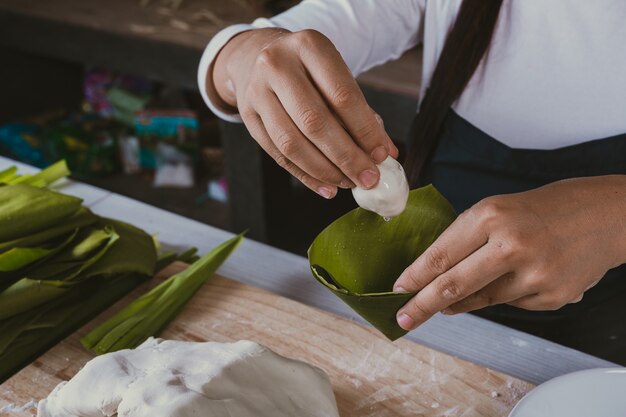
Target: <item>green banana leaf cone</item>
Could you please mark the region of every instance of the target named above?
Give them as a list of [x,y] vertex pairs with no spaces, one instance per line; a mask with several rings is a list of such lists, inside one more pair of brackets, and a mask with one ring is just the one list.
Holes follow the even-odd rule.
[[452,222],[456,216],[451,204],[430,184],[410,192],[406,209],[402,214],[388,221],[374,213],[358,207],[333,222],[316,237],[308,251],[310,266],[314,277],[355,311],[392,341],[404,336],[407,332],[398,326],[396,319],[397,312],[415,293],[393,293],[393,284],[405,268],[421,255]]

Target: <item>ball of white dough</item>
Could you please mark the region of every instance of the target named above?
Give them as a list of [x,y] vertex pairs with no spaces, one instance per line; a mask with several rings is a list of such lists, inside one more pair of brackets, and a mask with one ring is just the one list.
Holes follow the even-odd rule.
[[380,179],[377,185],[370,189],[365,189],[357,187],[352,189],[353,195],[358,205],[363,208],[374,212],[384,217],[389,218],[394,217],[400,214],[404,211],[408,199],[409,187],[402,165],[390,156],[389,156],[381,163],[377,165],[380,173]]
[[328,376],[320,369],[299,361],[285,358],[258,344],[250,341],[231,343],[169,341],[150,338],[135,350],[122,350],[92,359],[71,381],[59,384],[47,398],[39,402],[37,417],[192,417],[196,416],[219,417],[339,417],[333,392]]

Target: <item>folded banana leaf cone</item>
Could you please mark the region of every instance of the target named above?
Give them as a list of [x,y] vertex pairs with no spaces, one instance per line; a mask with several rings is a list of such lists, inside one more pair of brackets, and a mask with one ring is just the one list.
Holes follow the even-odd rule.
[[374,213],[358,207],[333,222],[316,237],[308,251],[310,266],[314,277],[355,311],[392,341],[405,335],[406,331],[399,327],[396,321],[396,313],[415,293],[396,293],[392,291],[394,283],[405,268],[421,255],[452,222],[456,216],[451,204],[430,184],[410,192],[406,209],[402,214],[388,221]]

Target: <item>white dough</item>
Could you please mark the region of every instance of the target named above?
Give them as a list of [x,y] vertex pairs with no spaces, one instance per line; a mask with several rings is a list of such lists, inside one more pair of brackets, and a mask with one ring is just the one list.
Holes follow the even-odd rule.
[[328,377],[322,370],[300,361],[285,358],[252,341],[229,343],[167,341],[151,338],[135,350],[124,350],[97,357],[91,361],[70,381],[59,384],[46,399],[39,403],[37,417],[184,417],[338,417],[335,399]]
[[389,155],[383,162],[377,165],[380,173],[380,179],[377,185],[370,189],[365,189],[357,187],[352,189],[353,195],[358,205],[367,210],[372,211],[384,217],[389,218],[394,217],[402,213],[405,209],[409,193],[409,186],[402,165]]

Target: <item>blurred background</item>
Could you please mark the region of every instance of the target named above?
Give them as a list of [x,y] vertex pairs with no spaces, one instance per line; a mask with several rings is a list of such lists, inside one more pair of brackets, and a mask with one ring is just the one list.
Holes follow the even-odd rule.
[[[249,229],[248,237],[303,255],[314,236],[333,220],[355,206],[350,191],[343,191],[332,201],[327,201],[307,190],[274,164],[249,136],[243,126],[219,121],[205,106],[196,88],[196,71],[201,53],[212,36],[222,28],[234,23],[249,22],[260,16],[271,16],[297,3],[289,0],[0,0],[0,154],[42,168],[59,159],[66,159],[76,179],[119,193],[208,224],[236,232]],[[401,150],[414,114],[419,90],[420,51],[412,50],[396,61],[368,71],[358,79],[370,104],[383,118],[386,128]]]

